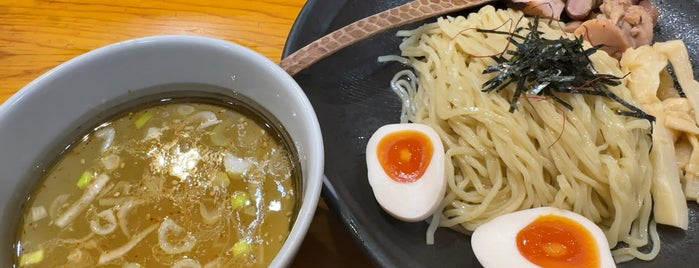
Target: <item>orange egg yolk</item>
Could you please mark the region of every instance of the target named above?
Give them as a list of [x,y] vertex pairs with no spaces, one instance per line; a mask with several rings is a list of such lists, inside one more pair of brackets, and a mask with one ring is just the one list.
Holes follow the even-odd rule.
[[421,178],[430,163],[433,152],[433,146],[429,137],[425,134],[421,132],[413,130],[404,130],[390,133],[382,138],[378,143],[377,152],[378,160],[386,174],[394,180],[398,182],[406,183],[413,182]]
[[597,244],[589,231],[579,223],[575,221],[565,217],[554,215],[544,215],[539,217],[520,231],[517,235],[517,245],[520,252],[523,256],[531,262],[542,267],[599,267],[600,261]]

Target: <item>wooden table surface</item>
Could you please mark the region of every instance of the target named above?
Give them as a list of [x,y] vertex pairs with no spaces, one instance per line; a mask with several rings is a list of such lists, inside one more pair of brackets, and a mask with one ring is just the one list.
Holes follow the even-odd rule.
[[[248,47],[278,62],[290,28],[306,0],[1,0],[0,5],[0,104],[26,84],[57,65],[90,50],[116,42],[138,37],[162,34],[187,34],[214,37],[235,42]],[[308,234],[294,262],[291,267],[367,267],[372,265],[360,248],[354,242],[345,228],[321,201]]]

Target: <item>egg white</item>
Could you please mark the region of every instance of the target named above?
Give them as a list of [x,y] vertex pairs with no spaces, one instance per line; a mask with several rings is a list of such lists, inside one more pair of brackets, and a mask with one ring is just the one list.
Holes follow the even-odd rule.
[[616,267],[606,237],[603,232],[598,226],[588,219],[576,213],[566,210],[550,207],[540,207],[510,213],[497,217],[486,223],[478,227],[471,236],[471,240],[472,248],[479,262],[486,268],[496,268],[501,267],[505,268],[520,267],[524,268],[531,267],[539,267],[522,256],[517,247],[516,237],[519,231],[528,225],[540,216],[552,214],[568,218],[573,220],[585,227],[591,234],[594,239],[598,249],[601,267]]
[[[446,180],[444,174],[445,165],[443,145],[437,133],[427,125],[410,123],[412,124],[392,124],[383,126],[376,131],[369,140],[366,151],[367,170],[369,182],[377,201],[384,210],[394,217],[404,221],[413,222],[423,220],[432,215],[442,201],[446,188]],[[393,180],[383,169],[378,159],[377,148],[381,139],[392,132],[414,130],[424,133],[431,141],[433,148],[433,153],[429,164],[421,178],[412,183],[404,183]]]

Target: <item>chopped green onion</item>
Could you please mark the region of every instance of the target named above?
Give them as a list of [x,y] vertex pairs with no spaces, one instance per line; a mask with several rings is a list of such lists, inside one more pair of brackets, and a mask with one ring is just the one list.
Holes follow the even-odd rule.
[[76,183],[78,188],[83,189],[92,181],[92,177],[93,178],[91,173],[87,171],[83,172]]
[[139,116],[139,117],[134,123],[134,124],[136,127],[137,128],[141,128],[148,120],[152,118],[153,114],[151,112],[147,112]]
[[42,250],[38,250],[33,252],[23,254],[20,258],[20,266],[24,266],[34,264],[36,264],[42,261],[44,257],[44,251]]
[[251,202],[249,195],[247,193],[240,191],[236,191],[231,197],[231,205],[232,205],[234,209],[236,209],[249,205]]
[[250,253],[252,249],[252,247],[251,242],[247,239],[242,239],[237,242],[234,245],[232,249],[233,255],[235,257]]

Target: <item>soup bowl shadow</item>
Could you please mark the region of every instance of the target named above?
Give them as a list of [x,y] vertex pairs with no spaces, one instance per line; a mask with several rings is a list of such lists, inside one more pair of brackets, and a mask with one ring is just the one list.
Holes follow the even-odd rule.
[[33,190],[41,182],[41,173],[60,152],[60,142],[68,141],[85,126],[85,122],[100,117],[116,104],[132,102],[156,93],[167,95],[167,92],[150,92],[156,89],[163,89],[162,85],[186,83],[207,85],[224,90],[212,93],[235,96],[242,95],[265,109],[281,123],[297,152],[301,173],[301,180],[298,212],[289,235],[270,265],[276,267],[288,265],[293,259],[305,236],[313,217],[322,185],[324,159],[322,138],[317,117],[307,97],[293,79],[275,63],[254,51],[234,43],[212,38],[192,36],[168,35],[134,39],[106,46],[86,53],[56,67],[25,86],[0,106],[0,217],[0,267],[11,267],[17,250],[13,245],[23,207]]

